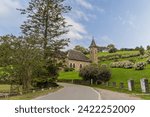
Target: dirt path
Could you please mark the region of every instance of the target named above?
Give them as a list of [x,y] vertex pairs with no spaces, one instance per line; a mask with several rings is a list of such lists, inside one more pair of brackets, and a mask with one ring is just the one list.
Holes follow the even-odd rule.
[[95,90],[99,91],[100,95],[101,95],[101,99],[104,100],[141,100],[141,98],[135,96],[130,94],[121,93],[107,90],[103,89],[97,89]]

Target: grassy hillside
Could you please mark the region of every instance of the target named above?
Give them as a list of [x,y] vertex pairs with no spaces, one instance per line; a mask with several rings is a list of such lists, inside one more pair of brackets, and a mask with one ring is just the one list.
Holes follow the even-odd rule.
[[[142,78],[146,78],[150,79],[150,65],[148,65],[144,70],[138,71],[137,71],[133,69],[129,69],[115,68],[111,69],[112,75],[110,82],[114,82],[114,81],[118,83],[122,82],[126,83],[128,79],[132,79],[136,81],[136,82],[140,82],[141,77]],[[70,72],[60,72],[59,80],[60,79],[81,79],[81,76],[80,78],[78,74],[80,73],[73,71]]]
[[118,51],[115,53],[104,52],[100,52],[99,51],[98,56],[105,56],[109,55],[122,54],[122,55],[129,54],[134,54],[139,52],[137,51]]
[[[148,78],[150,81],[150,65],[147,65],[145,69],[140,71],[134,70],[134,68],[130,69],[116,68],[111,68],[112,76],[110,82],[117,82],[118,85],[120,82],[124,82],[125,84],[126,85],[127,85],[127,81],[130,79],[132,79],[139,85],[136,87],[140,87],[140,79],[143,78]],[[60,79],[82,79],[78,76],[78,72],[73,71],[71,72],[60,72],[59,80]],[[135,54],[139,52],[137,51],[119,51],[115,53],[101,52],[97,54],[100,56],[104,56],[116,54],[126,55],[131,54]],[[147,58],[138,56],[137,57],[125,58],[120,58],[116,60],[119,61],[131,60],[131,59],[135,61],[135,62],[139,62],[144,61],[145,63]],[[103,61],[100,61],[99,64],[105,64],[110,65],[111,62],[114,62],[114,60],[107,60]]]

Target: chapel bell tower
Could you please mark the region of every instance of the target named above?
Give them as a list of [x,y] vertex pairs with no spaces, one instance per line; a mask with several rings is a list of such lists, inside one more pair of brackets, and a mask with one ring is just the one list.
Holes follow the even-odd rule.
[[89,48],[90,48],[90,58],[92,62],[93,63],[98,64],[98,59],[97,55],[98,51],[97,46],[93,37],[91,44]]

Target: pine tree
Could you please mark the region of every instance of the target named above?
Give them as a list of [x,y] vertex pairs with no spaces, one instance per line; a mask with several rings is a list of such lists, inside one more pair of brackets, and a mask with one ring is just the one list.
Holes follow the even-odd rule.
[[54,54],[59,53],[62,48],[63,50],[64,46],[68,45],[69,39],[67,38],[61,38],[65,36],[61,36],[67,33],[68,31],[68,26],[63,15],[66,13],[70,10],[71,10],[70,6],[65,6],[64,4],[64,0],[31,0],[29,3],[29,4],[28,8],[24,9],[20,9],[21,13],[22,14],[26,14],[27,16],[27,22],[26,20],[22,26],[21,24],[21,28],[24,35],[27,36],[34,38],[35,38],[35,42],[38,44],[40,44],[44,51],[44,58],[46,59],[50,57],[52,58]]

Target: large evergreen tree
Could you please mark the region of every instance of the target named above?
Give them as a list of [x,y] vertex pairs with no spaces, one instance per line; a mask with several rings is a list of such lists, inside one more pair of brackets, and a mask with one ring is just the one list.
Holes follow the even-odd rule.
[[[64,47],[68,45],[69,39],[70,38],[65,38],[64,34],[65,34],[69,31],[68,29],[69,25],[67,25],[67,23],[64,17],[64,14],[69,12],[69,10],[71,10],[70,6],[65,6],[64,4],[64,0],[31,0],[29,3],[28,7],[25,9],[19,9],[21,12],[21,14],[25,14],[27,16],[27,20],[21,25],[22,32],[25,37],[27,38],[31,38],[33,43],[38,47],[40,48],[43,54],[43,58],[44,62],[43,68],[39,69],[40,73],[39,72],[39,77],[38,81],[43,82],[44,84],[48,82],[49,78],[54,79],[56,79],[58,75],[58,69],[64,62],[65,57],[65,53],[60,50],[64,48]],[[45,74],[45,78],[42,78],[44,74]]]
[[68,28],[68,26],[63,15],[68,12],[71,8],[69,6],[65,6],[64,4],[64,0],[31,0],[27,9],[19,9],[21,10],[21,14],[25,14],[27,15],[27,19],[21,27],[23,34],[30,37],[35,38],[35,42],[38,44],[40,44],[44,51],[44,58],[46,59],[50,57],[53,58],[53,55],[56,55],[57,51],[59,53],[62,48],[68,44],[69,40],[65,38],[61,38],[63,37],[62,35],[66,34],[68,31],[67,26]]

